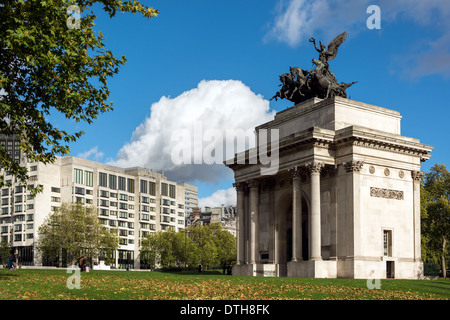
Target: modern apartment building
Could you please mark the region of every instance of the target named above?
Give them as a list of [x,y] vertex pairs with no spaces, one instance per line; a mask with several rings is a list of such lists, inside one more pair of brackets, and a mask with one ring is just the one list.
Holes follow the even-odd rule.
[[20,262],[24,265],[40,265],[39,257],[34,254],[34,242],[38,235],[37,230],[49,213],[55,210],[65,202],[80,203],[97,207],[100,221],[106,228],[119,228],[119,248],[116,254],[116,267],[125,268],[140,268],[139,257],[140,239],[149,233],[171,229],[176,231],[185,228],[185,196],[186,188],[184,184],[170,181],[161,173],[138,167],[124,169],[76,157],[61,157],[51,164],[33,163],[23,164],[28,167],[31,183],[43,185],[43,192],[33,198],[26,189],[20,186],[8,172],[2,172],[6,181],[12,182],[12,187],[3,187],[0,191],[1,210],[0,219],[1,240],[10,242],[11,246],[19,250]]
[[13,160],[14,162],[19,163],[22,161],[24,161],[23,154],[20,149],[19,144],[20,144],[20,140],[17,136],[13,135],[10,135],[0,134],[0,147],[4,148],[8,154]]
[[193,208],[197,208],[198,206],[198,187],[187,183],[182,182],[184,183],[179,184],[185,188],[184,197],[185,215],[185,217],[187,220],[193,211]]

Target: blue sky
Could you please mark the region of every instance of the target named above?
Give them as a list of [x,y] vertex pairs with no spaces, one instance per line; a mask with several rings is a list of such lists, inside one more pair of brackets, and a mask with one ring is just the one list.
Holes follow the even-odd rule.
[[[422,168],[426,173],[435,163],[443,163],[449,168],[448,130],[450,117],[450,1],[399,0],[395,1],[342,0],[226,1],[197,0],[193,1],[169,0],[165,1],[141,1],[160,10],[159,17],[150,20],[131,14],[120,14],[112,19],[100,13],[94,28],[105,33],[107,47],[117,56],[126,55],[128,62],[109,83],[114,110],[101,116],[92,125],[76,124],[87,133],[71,146],[71,155],[123,166],[144,166],[165,172],[168,177],[198,185],[202,204],[216,205],[233,199],[232,171],[221,165],[186,165],[179,167],[170,162],[168,145],[173,131],[181,128],[190,129],[201,122],[204,128],[251,128],[272,118],[274,113],[292,106],[288,100],[268,101],[279,89],[279,75],[289,71],[290,65],[310,70],[312,58],[317,58],[317,53],[308,39],[312,36],[326,44],[343,31],[347,31],[348,36],[335,59],[329,63],[339,82],[359,82],[346,91],[351,99],[399,111],[402,116],[401,135],[420,139],[422,143],[434,146],[431,159],[423,164]],[[381,14],[381,29],[368,29],[366,23],[370,15],[366,11],[370,4],[378,4]],[[56,119],[63,125],[72,125]]]

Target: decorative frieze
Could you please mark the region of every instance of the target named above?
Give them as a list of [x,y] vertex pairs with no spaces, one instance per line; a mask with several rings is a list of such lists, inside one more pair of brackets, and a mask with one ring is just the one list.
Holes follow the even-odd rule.
[[381,188],[371,187],[370,190],[370,195],[373,197],[377,197],[389,199],[402,200],[404,199],[403,192],[403,191],[394,190]]

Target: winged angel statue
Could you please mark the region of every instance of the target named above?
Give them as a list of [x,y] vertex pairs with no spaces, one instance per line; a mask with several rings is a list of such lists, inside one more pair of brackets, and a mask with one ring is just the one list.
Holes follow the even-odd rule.
[[308,71],[302,69],[298,67],[290,67],[290,72],[279,75],[282,87],[271,100],[279,98],[284,99],[288,99],[296,104],[307,100],[314,97],[318,97],[324,99],[335,96],[347,97],[346,89],[357,82],[347,83],[338,83],[334,74],[330,71],[328,61],[332,60],[336,57],[339,47],[346,39],[348,33],[344,32],[331,41],[327,47],[319,41],[319,48],[314,37],[308,40],[313,43],[315,48],[319,54],[319,59],[312,59],[314,66],[312,70]]

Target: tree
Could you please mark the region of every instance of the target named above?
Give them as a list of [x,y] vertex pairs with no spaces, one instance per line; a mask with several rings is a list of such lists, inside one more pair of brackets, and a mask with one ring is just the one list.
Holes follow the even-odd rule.
[[[141,13],[145,18],[155,17],[159,11],[148,7],[135,0],[4,0],[0,5],[0,133],[17,136],[20,141],[20,149],[31,161],[52,162],[57,155],[69,154],[69,143],[75,141],[82,135],[84,131],[70,132],[56,127],[49,121],[49,115],[59,113],[74,121],[92,123],[100,114],[112,110],[112,102],[107,102],[110,92],[107,85],[107,79],[118,73],[119,68],[126,62],[125,56],[118,58],[105,48],[103,34],[94,30],[96,16],[92,8],[96,4],[102,5],[104,11],[112,18],[118,12]],[[0,147],[0,165],[15,175],[23,185],[27,184],[28,174],[27,169],[14,162],[4,147]],[[38,192],[41,188],[28,187],[31,191]],[[0,187],[6,183],[0,177]]]
[[166,231],[160,231],[148,234],[142,239],[140,255],[142,264],[159,265],[165,267],[173,267],[177,262],[181,261],[182,254],[181,251],[181,242],[179,234],[170,229]]
[[188,267],[196,267],[200,264],[205,268],[220,266],[225,260],[229,263],[236,260],[236,238],[228,232],[222,229],[220,223],[214,223],[209,225],[194,224],[181,232],[174,232],[173,230],[161,231],[147,234],[142,240],[140,254],[141,264],[148,264],[153,266],[160,265],[163,267],[172,267],[178,265],[184,265],[185,261]]
[[446,258],[449,248],[450,222],[450,173],[443,164],[435,164],[425,176],[423,183],[423,196],[422,200],[425,208],[422,212],[422,230],[425,250],[424,251],[425,261],[440,262],[443,275],[446,278]]
[[158,249],[158,241],[157,237],[152,235],[153,234],[148,234],[142,238],[141,243],[140,257],[141,267],[142,269],[142,265],[149,265],[152,269],[156,266],[158,262],[157,260],[158,256],[157,257]]
[[66,258],[70,262],[82,255],[86,255],[92,258],[97,258],[102,250],[102,253],[115,251],[118,247],[118,242],[117,233],[103,227],[99,221],[96,208],[84,206],[80,204],[73,204],[63,203],[59,209],[48,216],[45,221],[38,229],[38,234],[37,249],[52,261],[56,261],[57,257]]
[[209,227],[213,235],[213,240],[217,249],[217,260],[221,262],[226,260],[229,264],[236,260],[236,238],[229,232],[223,229],[220,223],[211,223]]
[[1,241],[0,244],[0,263],[2,266],[6,264],[11,254],[11,248],[9,242],[5,241]]

